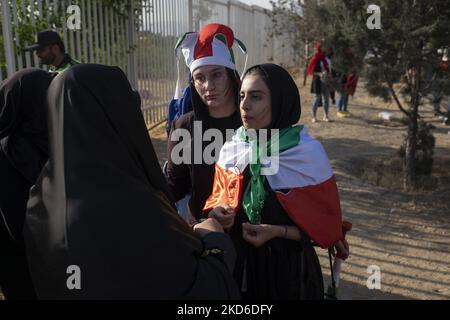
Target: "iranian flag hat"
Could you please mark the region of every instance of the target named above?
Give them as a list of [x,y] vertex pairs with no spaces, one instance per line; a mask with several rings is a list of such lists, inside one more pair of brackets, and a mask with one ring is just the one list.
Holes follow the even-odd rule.
[[[245,66],[243,71],[245,71],[248,56],[246,47],[241,41],[234,37],[233,31],[227,26],[222,24],[208,24],[202,28],[201,32],[188,32],[182,35],[178,40],[175,47],[175,51],[177,59],[178,66],[181,54],[183,55],[185,62],[191,73],[199,67],[207,65],[217,65],[226,67],[236,71],[235,59],[232,48],[235,43],[246,56]],[[179,87],[179,79],[177,82],[176,97]]]

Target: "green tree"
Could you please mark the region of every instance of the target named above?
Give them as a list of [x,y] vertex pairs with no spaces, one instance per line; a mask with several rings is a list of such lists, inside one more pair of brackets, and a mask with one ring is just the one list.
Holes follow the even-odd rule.
[[[430,136],[430,127],[423,123],[419,125],[421,106],[425,104],[433,82],[440,89],[442,94],[448,94],[450,90],[450,81],[449,72],[440,68],[443,56],[450,44],[450,7],[446,1],[434,0],[379,0],[375,1],[357,0],[324,0],[320,1],[304,1],[310,4],[309,14],[316,18],[311,18],[309,28],[316,30],[316,34],[321,35],[326,47],[333,47],[335,53],[334,64],[337,69],[345,73],[354,68],[359,69],[365,77],[369,94],[393,101],[405,116],[408,123],[404,142],[402,146],[404,186],[406,190],[414,186],[418,174],[430,171],[421,169],[421,160],[423,156],[424,144],[428,143],[429,148],[434,148],[434,139],[422,137],[423,135]],[[368,6],[373,3],[380,7],[381,29],[368,29],[367,22],[370,15],[367,11]],[[282,2],[295,3],[299,1],[292,0]],[[428,158],[432,156],[432,152],[427,151]]]
[[[15,7],[17,19],[17,26],[11,20],[13,33],[12,31],[14,48],[16,53],[21,52],[26,45],[34,42],[38,31],[46,29],[52,29],[61,32],[65,26],[66,21],[62,18],[68,15],[63,13],[63,2],[66,9],[69,4],[76,4],[80,5],[80,1],[74,0],[52,0],[48,2],[49,6],[45,6],[47,2],[42,1],[41,5],[45,12],[39,14],[37,9],[39,6],[37,0],[11,0],[9,9],[12,16],[13,5],[15,2]],[[142,24],[142,17],[141,13],[144,3],[142,0],[102,0],[102,6],[112,8],[114,12],[120,16],[127,18],[129,14],[131,4],[133,4],[136,31]],[[3,49],[0,52],[0,66],[3,76],[6,77],[6,61]],[[4,49],[4,42],[2,28],[4,22],[0,13],[0,46]],[[95,49],[97,54],[102,55],[106,55],[106,50],[96,43]],[[114,24],[115,33],[118,40],[122,33],[121,26]],[[25,65],[25,55],[21,55],[18,59],[22,59],[22,64]],[[79,60],[88,61],[88,57],[77,57]],[[93,24],[94,17],[92,11],[92,17],[90,23]],[[87,10],[87,3],[85,2],[85,10]],[[15,37],[16,33],[18,36],[18,42]],[[65,47],[70,47],[68,42]],[[123,42],[120,38],[119,44]],[[84,16],[87,18],[87,11]],[[130,49],[135,51],[135,48]]]
[[[418,175],[421,171],[420,159],[423,155],[421,142],[428,140],[421,138],[424,133],[419,130],[420,106],[427,102],[426,97],[431,88],[433,81],[444,93],[449,90],[450,81],[448,72],[444,72],[440,67],[445,49],[450,46],[450,8],[445,1],[433,0],[378,0],[377,4],[381,10],[381,29],[369,29],[366,22],[370,15],[366,12],[370,2],[362,0],[346,0],[342,1],[329,1],[321,7],[318,12],[323,18],[323,27],[327,40],[342,49],[351,48],[360,62],[364,61],[365,76],[367,81],[366,86],[370,94],[382,97],[387,100],[393,99],[398,107],[408,119],[408,124],[404,144],[403,170],[405,190],[413,187]],[[434,148],[434,139],[429,145],[430,149]],[[422,125],[424,130],[429,127]]]
[[272,27],[269,33],[269,37],[277,37],[284,36],[288,37],[293,48],[296,57],[305,65],[312,53],[311,46],[315,41],[323,38],[323,33],[321,29],[316,27],[321,24],[317,13],[317,9],[318,5],[316,1],[288,0],[274,0],[270,2],[272,6],[272,10],[265,11],[271,19]]

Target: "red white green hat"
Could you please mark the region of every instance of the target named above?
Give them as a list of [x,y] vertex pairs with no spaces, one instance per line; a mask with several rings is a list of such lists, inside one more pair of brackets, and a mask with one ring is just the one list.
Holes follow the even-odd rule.
[[[178,40],[175,47],[175,51],[178,65],[181,53],[184,57],[186,63],[191,73],[200,66],[211,65],[220,65],[236,71],[236,67],[232,48],[235,43],[246,56],[246,62],[247,64],[247,50],[245,46],[239,39],[235,38],[232,30],[227,26],[220,24],[208,24],[202,28],[201,32],[188,32],[182,35]],[[178,91],[179,81],[177,81],[177,86],[176,97]],[[244,71],[245,71],[246,66],[245,64]]]

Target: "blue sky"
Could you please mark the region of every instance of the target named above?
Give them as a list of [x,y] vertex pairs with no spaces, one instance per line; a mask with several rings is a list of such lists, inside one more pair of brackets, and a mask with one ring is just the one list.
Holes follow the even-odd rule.
[[270,0],[240,0],[241,2],[252,5],[252,4],[260,6],[266,8],[271,9],[272,7],[269,1]]

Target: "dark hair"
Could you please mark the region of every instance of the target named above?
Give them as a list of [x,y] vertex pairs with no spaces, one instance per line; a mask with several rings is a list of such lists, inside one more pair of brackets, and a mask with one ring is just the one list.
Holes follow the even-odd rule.
[[263,80],[267,86],[269,88],[270,88],[269,83],[268,76],[266,72],[261,68],[262,67],[258,65],[250,68],[245,72],[243,79],[247,76],[250,75],[259,75]]

